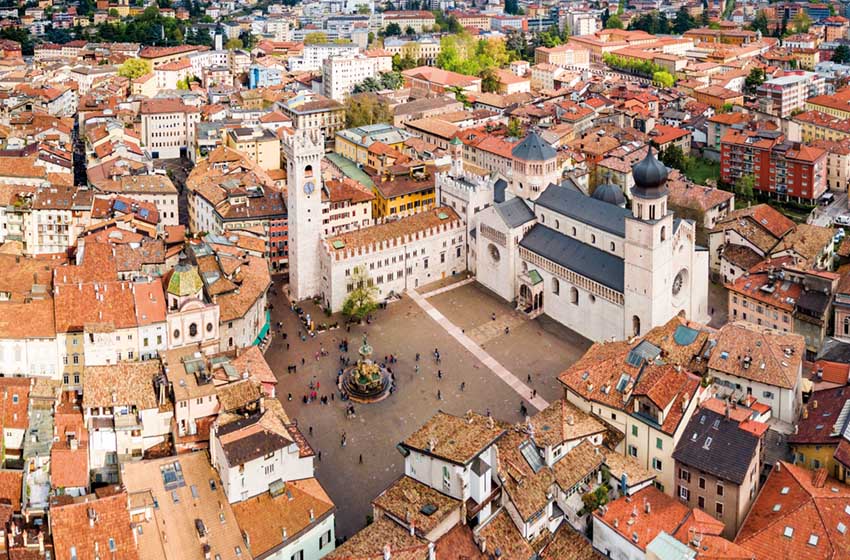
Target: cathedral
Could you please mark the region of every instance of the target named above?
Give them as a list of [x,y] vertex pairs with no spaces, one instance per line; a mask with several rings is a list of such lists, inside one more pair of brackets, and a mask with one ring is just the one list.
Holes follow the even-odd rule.
[[708,249],[695,245],[695,223],[676,218],[668,208],[667,169],[650,151],[633,169],[632,205],[628,210],[623,192],[615,185],[601,185],[588,197],[569,181],[561,182],[557,175],[557,152],[534,131],[514,148],[511,180],[498,180],[493,188],[494,202],[476,215],[470,241],[477,281],[532,317],[545,314],[591,340],[625,339],[644,334],[682,311],[691,320],[708,322]]

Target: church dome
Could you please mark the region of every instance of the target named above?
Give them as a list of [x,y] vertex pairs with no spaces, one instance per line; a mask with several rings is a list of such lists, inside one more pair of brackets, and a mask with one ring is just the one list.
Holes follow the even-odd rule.
[[592,198],[611,204],[613,204],[621,207],[625,207],[626,199],[621,189],[616,185],[608,183],[597,186],[592,195]]
[[526,138],[512,149],[512,154],[514,158],[524,161],[544,161],[554,159],[557,155],[556,150],[535,131],[531,131]]
[[632,191],[635,196],[642,198],[656,198],[666,194],[666,183],[668,176],[667,168],[656,158],[650,145],[646,157],[633,167],[632,172],[634,183],[634,187]]

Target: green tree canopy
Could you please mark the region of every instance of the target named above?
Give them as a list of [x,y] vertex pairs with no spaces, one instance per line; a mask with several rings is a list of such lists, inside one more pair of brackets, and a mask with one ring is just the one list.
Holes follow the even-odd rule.
[[734,188],[735,193],[746,199],[752,199],[754,195],[755,177],[751,174],[746,174],[740,176],[736,182]]
[[758,88],[765,80],[765,71],[761,68],[757,67],[752,69],[745,80],[745,91],[750,94],[755,94]]
[[377,302],[378,290],[366,271],[364,267],[355,267],[352,273],[350,281],[354,286],[352,290],[346,298],[343,304],[342,312],[345,317],[352,319],[362,320],[377,309]]
[[243,44],[242,40],[238,38],[234,38],[227,41],[224,45],[225,49],[230,50],[239,49],[243,48]]
[[759,10],[756,14],[750,25],[750,29],[753,31],[760,31],[764,37],[770,35],[769,26],[769,21],[767,16],[764,10]]
[[387,101],[372,93],[364,93],[354,94],[348,97],[345,102],[346,118],[346,127],[355,127],[392,121],[392,112]]
[[843,64],[850,62],[850,49],[847,45],[841,44],[835,48],[832,55],[831,61],[838,63]]
[[320,32],[312,32],[305,35],[304,40],[304,45],[319,44],[323,44],[328,43],[328,37],[326,33]]
[[664,87],[672,87],[675,82],[675,77],[665,70],[661,70],[659,71],[653,72],[653,81],[658,84]]
[[402,32],[401,28],[398,23],[392,22],[388,24],[384,30],[384,36],[401,36]]
[[698,26],[695,20],[691,15],[688,9],[684,5],[678,10],[673,26],[673,31],[677,34],[682,34],[691,29]]
[[131,58],[124,61],[120,66],[118,72],[120,76],[125,77],[132,80],[149,73],[152,71],[151,63],[147,60],[135,58]]
[[605,29],[623,29],[624,27],[619,15],[615,14],[610,16],[607,20],[605,24]]

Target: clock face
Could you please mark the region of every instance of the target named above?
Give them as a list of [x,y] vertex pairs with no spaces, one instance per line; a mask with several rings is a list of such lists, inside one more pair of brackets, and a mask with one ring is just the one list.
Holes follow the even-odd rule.
[[308,195],[312,194],[315,190],[315,186],[313,182],[309,181],[304,184],[304,192]]

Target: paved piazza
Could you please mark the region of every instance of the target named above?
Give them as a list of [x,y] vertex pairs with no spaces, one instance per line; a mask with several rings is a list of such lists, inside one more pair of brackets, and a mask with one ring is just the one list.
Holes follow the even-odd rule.
[[[419,304],[409,295],[376,313],[371,324],[328,331],[304,342],[297,336],[301,325],[283,295],[278,282],[271,322],[283,321],[287,340],[276,334],[265,356],[279,379],[278,396],[317,452],[322,451],[322,461],[316,461],[316,475],[337,505],[337,537],[347,537],[365,525],[372,499],[403,473],[403,458],[394,447],[440,409],[459,415],[471,408],[483,413],[488,409],[498,418],[513,422],[521,421],[519,406],[524,401],[530,412],[563,395],[556,376],[581,356],[591,342],[545,318],[529,321],[476,283],[462,283],[455,286],[436,285],[420,288],[422,297]],[[354,361],[365,331],[376,360],[395,353],[399,363],[390,366],[395,374],[398,389],[384,401],[369,405],[355,405],[356,418],[346,419],[345,404],[338,397],[325,406],[316,401],[305,406],[301,401],[314,377],[320,383],[319,396],[335,393],[336,372],[340,369],[338,343],[348,337],[350,358]],[[529,388],[538,391],[534,403],[522,398]],[[442,364],[436,365],[432,353],[438,347]],[[420,372],[415,372],[415,353],[420,352]],[[343,430],[348,435],[346,448],[339,445]],[[298,365],[296,374],[286,373],[290,363]],[[421,305],[422,299],[433,307],[429,315]],[[330,354],[317,360],[315,356],[323,348]],[[438,323],[432,318],[435,314],[446,318]],[[319,322],[328,320],[323,313],[316,317]],[[438,368],[443,371],[443,380],[437,378]],[[532,374],[532,383],[527,385],[527,375]]]

